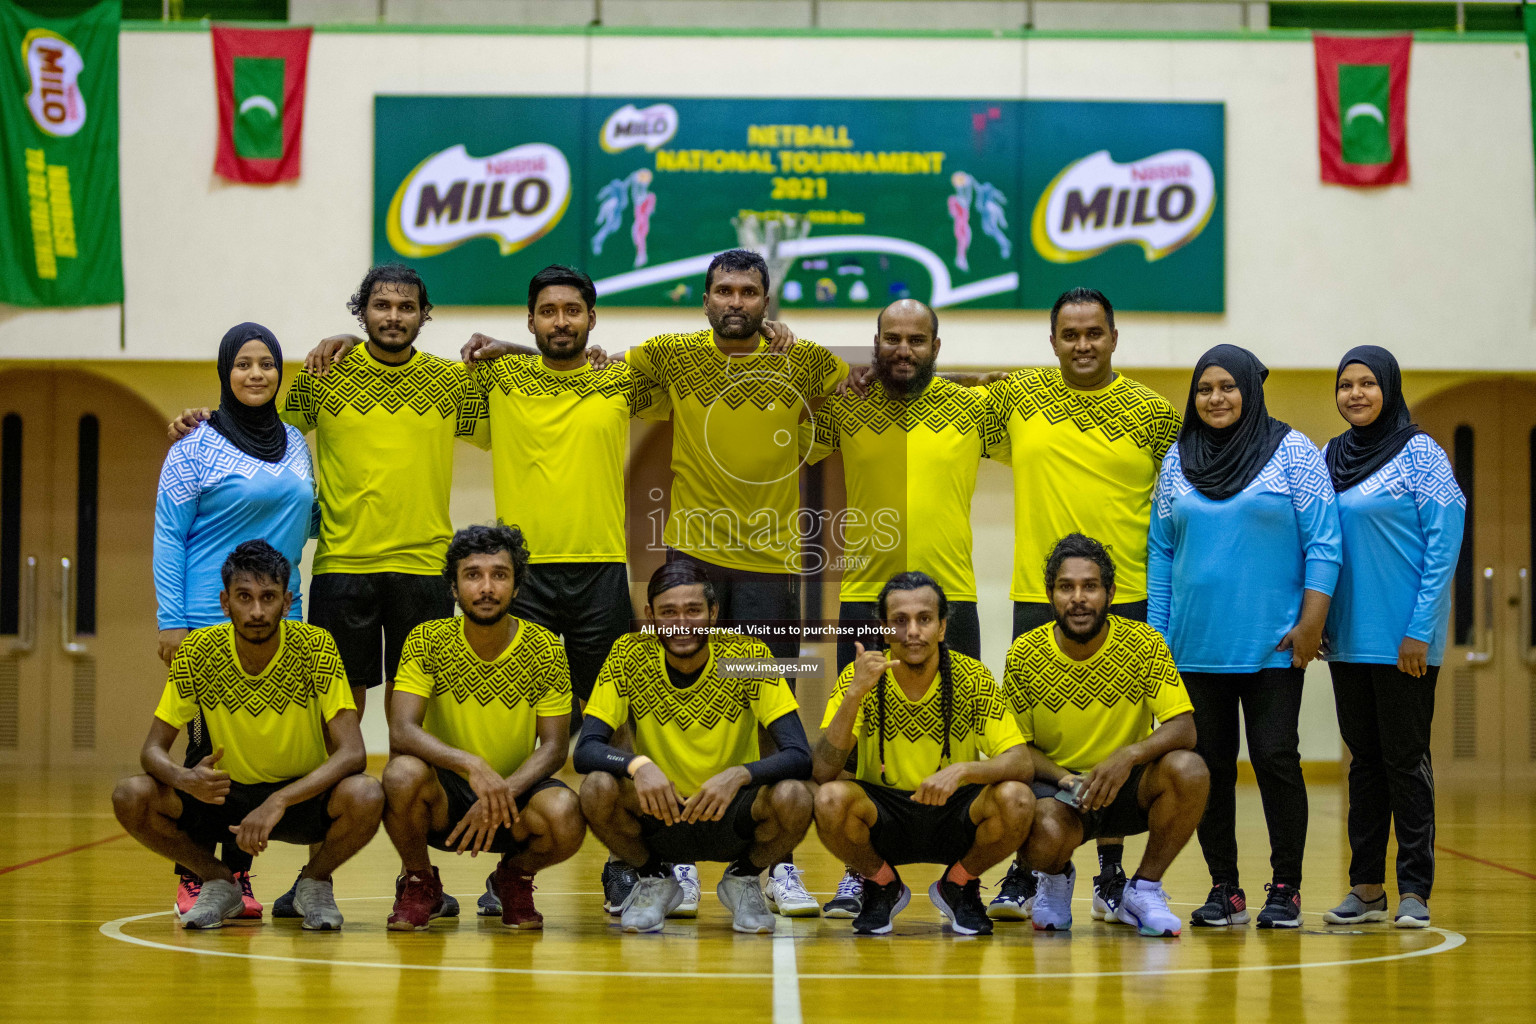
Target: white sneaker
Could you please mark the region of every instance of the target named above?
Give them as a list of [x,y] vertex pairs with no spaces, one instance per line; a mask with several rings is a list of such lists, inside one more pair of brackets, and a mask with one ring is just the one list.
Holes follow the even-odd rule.
[[798,868],[792,864],[782,863],[772,868],[766,887],[766,902],[770,910],[782,916],[791,917],[820,917],[821,907],[805,888]]
[[621,908],[621,928],[628,933],[645,933],[662,931],[665,917],[676,908],[681,897],[680,887],[674,877],[664,876],[640,876]]
[[1075,868],[1069,864],[1066,873],[1051,875],[1038,871],[1034,872],[1037,882],[1037,895],[1032,910],[1032,922],[1035,930],[1048,931],[1069,931],[1072,923],[1071,907],[1073,888],[1075,884]]
[[700,878],[696,864],[676,864],[673,869],[673,877],[682,891],[682,901],[666,915],[670,918],[697,918],[701,892]]
[[1169,910],[1167,896],[1160,883],[1141,879],[1134,879],[1127,882],[1115,914],[1120,921],[1137,928],[1141,935],[1156,937],[1174,937],[1180,934],[1181,920]]

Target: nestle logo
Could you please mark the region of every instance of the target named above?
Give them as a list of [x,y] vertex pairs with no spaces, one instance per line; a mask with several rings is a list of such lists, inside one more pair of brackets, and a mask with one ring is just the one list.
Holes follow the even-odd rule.
[[548,168],[547,160],[542,157],[533,159],[515,160],[489,160],[486,164],[486,175],[491,176],[504,176],[545,172]]

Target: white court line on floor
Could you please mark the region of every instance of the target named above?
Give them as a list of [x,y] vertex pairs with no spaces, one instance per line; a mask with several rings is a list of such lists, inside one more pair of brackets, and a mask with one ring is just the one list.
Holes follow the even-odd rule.
[[785,918],[778,922],[772,941],[773,947],[773,1024],[802,1024],[802,1017],[796,954],[794,919]]
[[[775,980],[776,972],[618,971],[415,964],[256,954],[169,944],[126,934],[122,927],[138,921],[171,915],[171,910],[124,917],[104,923],[98,929],[105,937],[151,949],[236,959],[336,967],[505,975],[720,980]],[[1430,947],[1365,958],[1279,964],[1259,964],[1228,967],[1169,968],[1111,971],[1007,972],[931,974],[919,973],[794,973],[797,997],[799,980],[973,981],[1116,977],[1138,977],[1285,971],[1354,966],[1403,960],[1452,951],[1466,943],[1464,934],[1433,927],[1409,934],[1435,933],[1442,941]],[[1170,940],[1142,937],[1126,932],[1126,941],[1165,944]],[[899,937],[869,938],[870,943],[900,941]],[[776,966],[780,940],[772,940]],[[794,937],[792,929],[782,944],[792,946]],[[775,1009],[778,1005],[779,989],[775,983]],[[250,929],[240,928],[241,934],[248,934]],[[1392,934],[1389,929],[1374,934]]]

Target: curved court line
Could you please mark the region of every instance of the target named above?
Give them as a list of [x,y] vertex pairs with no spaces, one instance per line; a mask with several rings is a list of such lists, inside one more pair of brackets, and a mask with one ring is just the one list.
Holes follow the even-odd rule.
[[[625,971],[490,967],[393,963],[257,954],[174,945],[125,934],[122,926],[146,919],[171,915],[171,910],[124,917],[101,924],[99,932],[112,939],[152,949],[237,959],[324,966],[487,974],[543,976],[773,981],[775,972]],[[1441,936],[1441,942],[1431,947],[1366,958],[1303,963],[1116,971],[942,974],[832,973],[798,973],[799,980],[887,980],[962,981],[1155,976],[1278,971],[1352,966],[1409,959],[1454,950],[1467,942],[1463,934],[1437,928],[1424,929]],[[1137,937],[1136,941],[1163,941]]]

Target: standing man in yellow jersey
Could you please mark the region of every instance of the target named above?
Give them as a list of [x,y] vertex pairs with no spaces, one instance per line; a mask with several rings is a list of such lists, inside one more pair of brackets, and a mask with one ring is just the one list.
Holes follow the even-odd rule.
[[[1060,367],[1014,373],[988,386],[989,406],[1003,433],[990,455],[1013,466],[1015,523],[1013,587],[1013,638],[1054,620],[1054,613],[1040,571],[1059,539],[1076,531],[1100,539],[1117,565],[1117,601],[1111,613],[1145,623],[1147,546],[1152,491],[1164,455],[1177,438],[1180,422],[1176,409],[1160,394],[1114,371],[1111,360],[1118,341],[1112,304],[1099,290],[1079,287],[1063,293],[1052,306],[1050,343]],[[1120,840],[1106,834],[1099,842],[1100,870],[1094,885],[1094,917],[1109,916],[1124,884]],[[1016,863],[1004,883],[1004,889],[1024,907],[1033,896],[1034,878]]]
[[[998,437],[989,425],[985,391],[933,376],[940,345],[937,314],[924,303],[911,298],[895,301],[879,314],[874,342],[874,378],[863,397],[851,391],[826,399],[811,423],[802,424],[802,443],[809,441],[808,464],[841,451],[848,497],[846,510],[833,520],[842,542],[841,624],[877,622],[876,600],[888,580],[902,572],[923,571],[941,583],[948,598],[947,645],[974,660],[981,657],[970,514],[979,461]],[[836,654],[839,673],[854,660],[856,638],[869,649],[877,645],[872,638],[839,635]]]
[[[688,559],[659,566],[648,584],[647,630],[622,637],[613,649],[594,688],[574,758],[576,770],[587,775],[581,788],[581,807],[593,832],[612,852],[636,868],[640,877],[620,909],[625,932],[659,932],[665,918],[683,902],[684,891],[669,866],[705,859],[729,863],[716,894],[732,914],[734,931],[771,934],[776,927],[761,890],[762,871],[789,855],[810,828],[812,795],[803,781],[811,775],[811,756],[794,695],[783,679],[758,666],[772,655],[760,640],[717,629],[718,597],[702,566]],[[615,731],[633,721],[634,752],[612,745]],[[758,736],[760,725],[773,737],[776,752],[762,756]]]
[[568,748],[571,701],[570,676],[563,647],[550,631],[509,614],[516,593],[528,575],[529,551],[517,527],[472,526],[455,534],[447,552],[445,574],[464,615],[421,624],[407,636],[390,713],[392,759],[383,773],[387,803],[385,826],[404,864],[388,929],[420,930],[443,913],[444,895],[437,869],[430,863],[428,849],[498,853],[501,859],[486,887],[496,898],[503,925],[521,929],[541,929],[543,920],[532,901],[534,872],[569,858],[580,846],[586,830],[575,793],[552,775],[564,765]]
[[[803,570],[801,548],[798,425],[810,412],[810,403],[829,394],[848,374],[848,364],[817,344],[799,339],[783,354],[774,353],[761,333],[770,295],[769,271],[761,255],[745,250],[731,250],[714,257],[706,273],[704,307],[711,329],[653,337],[623,355],[634,369],[668,389],[674,424],[671,505],[663,536],[669,558],[693,561],[702,567],[719,594],[721,622],[748,631],[756,624],[798,625],[800,613],[799,577]],[[795,657],[800,638],[786,634],[762,636],[777,657]]]
[[[289,561],[263,540],[239,544],[222,565],[221,605],[230,622],[191,631],[178,649],[139,760],[146,773],[120,781],[113,794],[114,811],[128,833],[152,850],[187,866],[203,881],[196,903],[177,920],[184,929],[215,929],[243,911],[242,890],[230,870],[211,854],[215,840],[234,838],[246,853],[259,856],[273,840],[311,845],[311,855],[296,884],[295,910],[307,930],[336,930],[344,923],[333,896],[332,872],[368,844],[377,830],[385,800],[378,782],[365,774],[366,752],[345,671],[332,638],[322,629],[285,618],[291,604]],[[181,729],[202,714],[214,752],[193,766],[182,766],[169,752]]]

